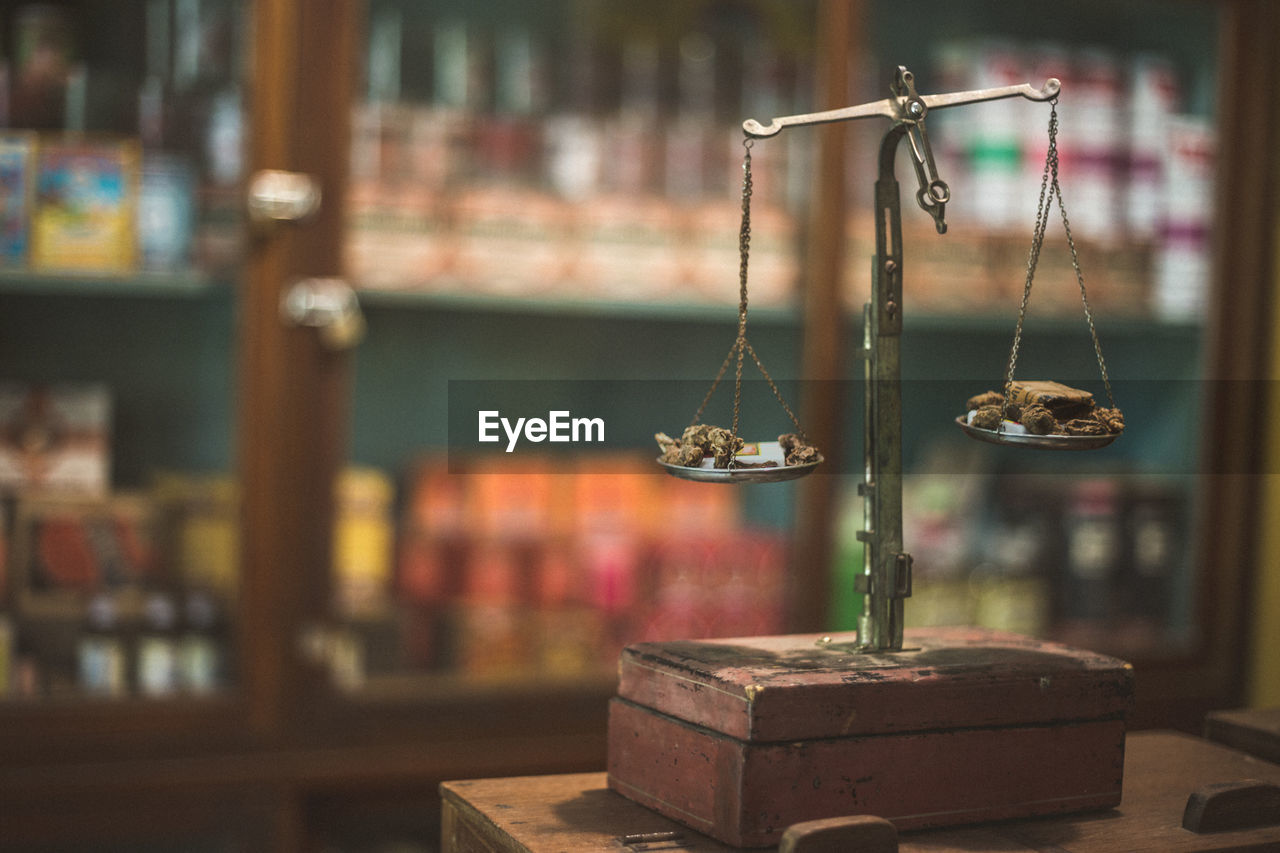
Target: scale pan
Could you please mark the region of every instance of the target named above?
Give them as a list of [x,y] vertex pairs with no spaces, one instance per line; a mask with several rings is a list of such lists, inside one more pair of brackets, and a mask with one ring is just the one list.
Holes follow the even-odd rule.
[[1065,450],[1088,450],[1102,448],[1112,443],[1119,435],[1114,433],[1101,435],[1036,435],[1029,433],[1016,433],[1004,431],[997,431],[975,427],[968,423],[965,416],[959,416],[955,419],[957,424],[968,436],[977,440],[993,444],[1038,449]]
[[[714,468],[714,459],[706,458],[699,467],[682,466],[665,462],[658,458],[658,464],[674,477],[708,483],[734,483],[738,484],[778,482],[795,479],[810,473],[824,460],[820,455],[816,461],[795,465],[785,465],[785,452],[777,441],[754,443],[755,453],[740,453],[738,457],[746,464],[757,465],[762,462],[774,462],[773,466],[763,467]],[[753,445],[749,443],[744,447],[744,451],[752,449]]]

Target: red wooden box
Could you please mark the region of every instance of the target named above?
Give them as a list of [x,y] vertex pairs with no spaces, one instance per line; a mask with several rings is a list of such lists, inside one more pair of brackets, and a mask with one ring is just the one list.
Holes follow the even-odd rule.
[[621,654],[619,695],[610,705],[608,775],[610,788],[667,816],[734,846],[766,846],[776,843],[787,826],[800,821],[854,814],[873,814],[890,819],[902,830],[1110,807],[1120,803],[1123,767],[1124,717],[1132,696],[1132,666],[1117,659],[1003,633],[966,628],[908,631],[904,652],[867,654],[852,651],[855,634],[809,635],[635,644]]

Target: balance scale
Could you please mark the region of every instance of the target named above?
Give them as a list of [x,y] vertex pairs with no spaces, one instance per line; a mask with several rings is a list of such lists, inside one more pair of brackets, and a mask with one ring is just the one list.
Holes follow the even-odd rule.
[[[903,604],[912,592],[912,557],[903,549],[900,354],[903,254],[899,187],[892,168],[900,141],[907,137],[918,180],[917,200],[943,234],[950,189],[938,176],[923,121],[930,110],[1013,97],[1056,104],[1060,82],[918,96],[911,71],[899,66],[889,99],[832,111],[745,123],[741,293],[738,334],[707,399],[735,360],[738,386],[745,354],[770,378],[746,338],[751,142],[793,127],[881,116],[892,122],[881,143],[875,197],[876,259],[864,322],[866,402],[864,518],[865,568],[856,583],[866,602],[856,632],[634,644],[621,653],[619,693],[610,703],[608,775],[610,788],[696,830],[735,846],[772,846],[793,823],[858,815],[877,815],[903,830],[1111,807],[1120,804],[1126,713],[1131,704],[1133,668],[1120,660],[1048,642],[977,628],[903,629]],[[739,452],[737,392],[726,460],[677,465],[667,453],[660,462],[674,475],[708,482],[741,483],[787,479],[812,472],[822,458],[750,465]],[[994,443],[1056,449],[1088,449],[1109,443],[1116,435],[1027,435],[1003,419],[993,430],[976,427],[962,416],[958,425],[973,437]],[[1056,108],[1050,121],[1050,147],[1033,249],[1042,241],[1050,200],[1057,198]],[[1034,264],[1034,251],[1005,386],[1006,412]],[[1108,396],[1111,390],[1076,261],[1076,272]],[[767,455],[785,455],[772,443],[761,443]]]

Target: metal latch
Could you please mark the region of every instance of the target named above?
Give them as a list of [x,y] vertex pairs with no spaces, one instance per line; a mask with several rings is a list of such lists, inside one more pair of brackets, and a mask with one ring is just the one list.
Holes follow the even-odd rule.
[[344,279],[316,277],[299,280],[283,294],[281,301],[281,317],[289,325],[317,328],[322,342],[328,347],[337,350],[353,347],[361,341],[365,332],[365,322],[356,293]]
[[634,833],[621,836],[617,839],[621,846],[621,850],[639,852],[643,851],[676,850],[686,849],[684,833],[676,831],[658,831],[654,832]]

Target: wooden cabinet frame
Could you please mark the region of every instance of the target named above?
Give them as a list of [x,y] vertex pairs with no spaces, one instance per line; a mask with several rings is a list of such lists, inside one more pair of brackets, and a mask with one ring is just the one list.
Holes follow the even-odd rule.
[[[244,530],[239,646],[244,652],[238,693],[211,701],[0,707],[0,801],[28,806],[32,820],[0,823],[0,844],[18,838],[13,827],[41,825],[31,783],[65,814],[98,814],[100,791],[123,783],[121,803],[137,806],[159,786],[185,790],[192,821],[220,813],[232,791],[256,790],[266,834],[278,850],[306,848],[308,799],[348,791],[427,785],[448,777],[598,769],[604,762],[604,702],[613,685],[467,697],[428,690],[407,697],[333,696],[298,651],[299,636],[326,619],[333,480],[346,455],[349,356],[325,349],[312,330],[289,328],[278,319],[281,292],[300,277],[340,275],[350,123],[365,15],[361,0],[255,0],[252,5],[254,71],[249,125],[251,169],[286,169],[315,175],[323,186],[324,204],[314,220],[254,230],[239,308],[239,444]],[[1135,722],[1196,728],[1204,710],[1236,704],[1242,699],[1261,447],[1251,439],[1266,402],[1247,381],[1265,376],[1276,212],[1272,203],[1280,129],[1266,83],[1280,78],[1280,8],[1268,0],[1223,0],[1219,90],[1220,176],[1210,368],[1210,382],[1203,452],[1206,490],[1198,544],[1199,624],[1208,626],[1194,658],[1137,662],[1139,710]],[[806,260],[803,373],[810,378],[843,378],[852,322],[836,311],[844,253],[846,133],[835,124],[821,129]],[[821,629],[831,560],[836,478],[811,478],[801,495],[790,616],[795,629]],[[860,56],[859,32],[868,11],[862,0],[824,0],[819,5],[821,54]],[[817,443],[826,448],[850,446],[838,400],[807,400],[804,419]],[[843,63],[830,62],[820,84],[819,107],[848,103]]]

